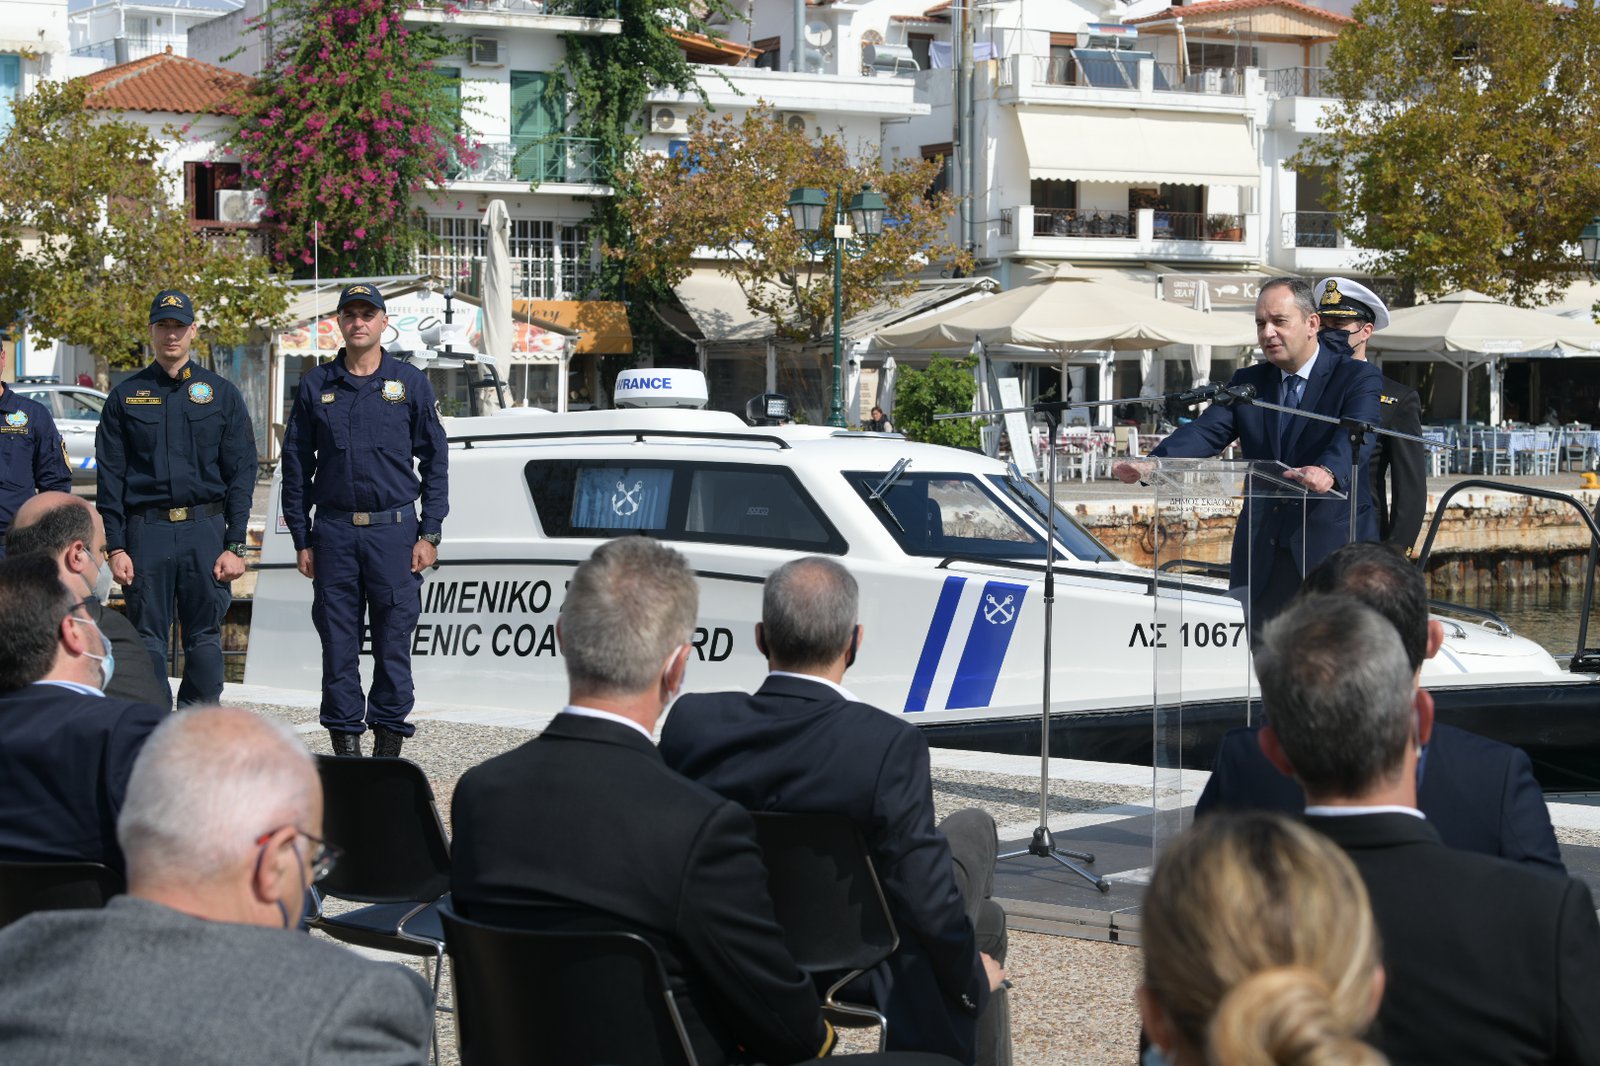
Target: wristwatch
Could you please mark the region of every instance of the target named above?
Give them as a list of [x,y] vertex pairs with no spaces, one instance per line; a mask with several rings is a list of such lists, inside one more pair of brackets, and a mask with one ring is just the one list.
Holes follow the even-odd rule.
[[425,541],[437,548],[441,541],[441,534],[435,533],[420,533],[419,540]]
[[241,557],[245,554],[246,546],[245,542],[230,542],[225,545],[225,550]]

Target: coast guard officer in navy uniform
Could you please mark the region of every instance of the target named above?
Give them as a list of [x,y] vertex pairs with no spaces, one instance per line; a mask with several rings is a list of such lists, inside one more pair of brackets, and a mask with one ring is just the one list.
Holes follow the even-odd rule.
[[[281,510],[296,548],[298,570],[314,581],[313,620],[323,645],[322,723],[329,731],[335,755],[360,756],[359,736],[369,724],[374,732],[374,756],[397,756],[414,729],[406,720],[414,703],[409,645],[420,613],[422,572],[436,562],[442,522],[448,511],[447,444],[430,384],[423,372],[385,352],[380,345],[387,323],[385,301],[375,286],[355,283],[341,291],[336,319],[346,344],[333,360],[309,371],[299,385],[284,442]],[[370,624],[374,676],[369,694],[362,694],[358,664],[364,613]]]
[[193,304],[185,293],[166,289],[155,296],[149,316],[153,363],[114,387],[105,403],[96,436],[97,508],[102,516],[112,574],[125,592],[128,614],[147,646],[158,678],[167,676],[167,650],[174,605],[182,631],[185,663],[177,706],[219,702],[223,683],[221,623],[231,601],[231,582],[245,573],[243,555],[257,465],[254,429],[238,389],[223,377],[191,361],[190,350],[197,334]]
[[[0,381],[0,559],[4,558],[4,536],[17,509],[37,492],[48,491],[70,492],[72,480],[64,443],[46,407],[7,388]],[[4,348],[0,348],[0,372],[4,371],[5,359]]]

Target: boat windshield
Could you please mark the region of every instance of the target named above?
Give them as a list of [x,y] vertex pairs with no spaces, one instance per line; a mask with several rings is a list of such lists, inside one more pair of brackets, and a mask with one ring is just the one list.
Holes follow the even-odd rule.
[[1116,556],[1087,530],[1058,507],[1048,507],[1046,493],[1035,484],[1016,474],[1004,477],[991,476],[990,481],[1042,520],[1047,513],[1052,515],[1057,540],[1071,557],[1078,561],[1093,562],[1115,562]]
[[[1045,542],[1040,532],[1020,519],[996,493],[1013,497],[1013,503],[1024,508],[1031,506],[1000,480],[959,472],[917,472],[906,470],[880,493],[886,507],[872,507],[874,515],[907,554],[920,556],[989,558],[1012,560],[1045,558]],[[1076,558],[1111,558],[1104,548],[1063,516],[1057,515],[1074,535],[1062,540]],[[870,501],[886,480],[883,471],[844,472],[850,485],[864,501]]]

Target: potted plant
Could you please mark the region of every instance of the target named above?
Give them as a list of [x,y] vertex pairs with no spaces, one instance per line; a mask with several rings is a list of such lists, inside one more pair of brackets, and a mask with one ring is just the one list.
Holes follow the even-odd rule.
[[1208,239],[1216,241],[1231,241],[1236,242],[1242,240],[1242,220],[1240,216],[1235,214],[1214,214],[1206,216],[1206,224]]

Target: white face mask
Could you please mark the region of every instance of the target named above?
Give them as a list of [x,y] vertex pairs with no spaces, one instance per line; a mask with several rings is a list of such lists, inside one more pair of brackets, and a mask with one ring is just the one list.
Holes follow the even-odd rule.
[[86,624],[93,628],[101,641],[103,654],[99,655],[84,651],[85,656],[98,662],[102,678],[99,687],[102,692],[106,691],[111,683],[115,673],[115,656],[109,641],[96,622],[90,619],[69,615],[69,620]]
[[[95,579],[89,587],[89,592],[102,606],[108,602],[113,582],[113,578],[109,565],[103,562],[98,562]],[[84,547],[83,552],[93,560],[94,554]]]

